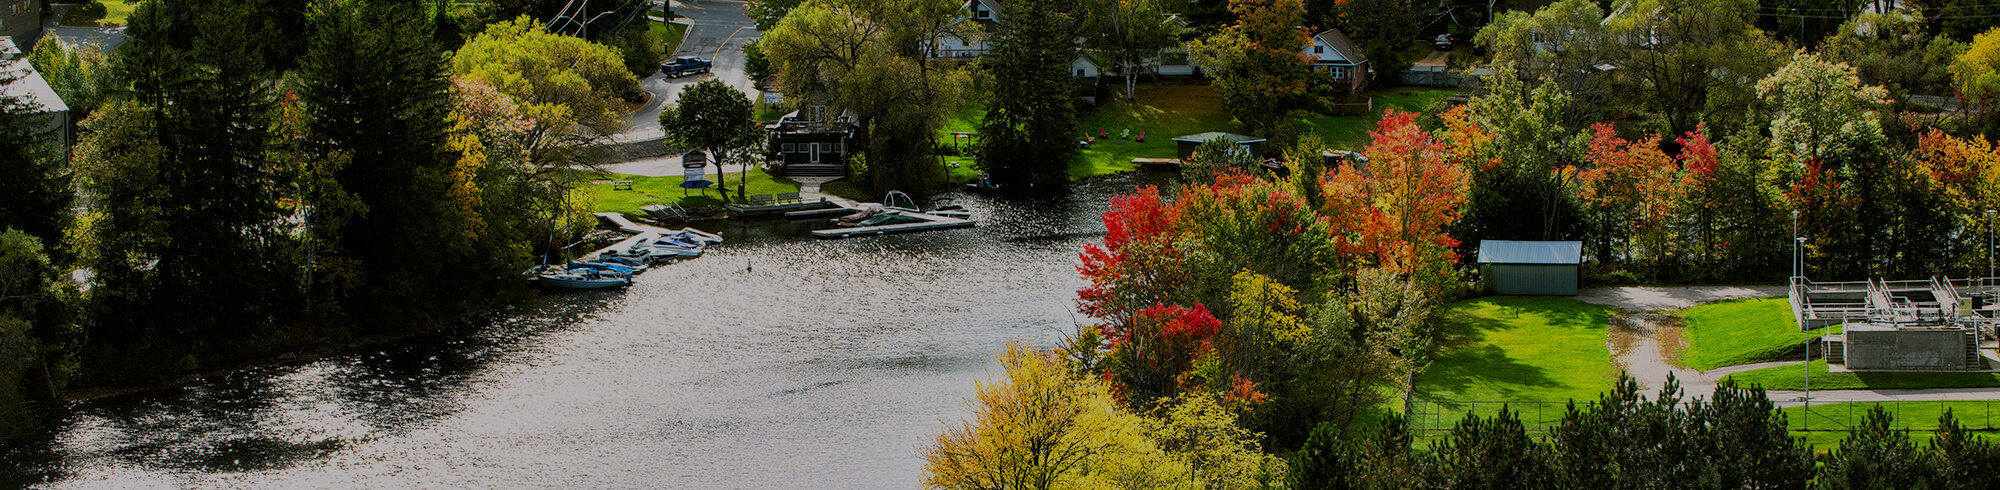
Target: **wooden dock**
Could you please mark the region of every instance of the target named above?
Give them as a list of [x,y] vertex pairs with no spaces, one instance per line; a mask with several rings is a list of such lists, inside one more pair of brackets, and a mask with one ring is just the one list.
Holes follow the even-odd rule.
[[869,236],[886,234],[972,227],[976,225],[976,221],[918,213],[903,213],[907,216],[924,219],[924,222],[859,227],[837,228],[813,231],[814,236],[820,238],[845,238],[859,236]]
[[829,201],[823,197],[818,200],[787,203],[754,205],[750,204],[724,203],[724,207],[731,212],[741,215],[751,215],[810,210],[839,207],[836,203]]
[[1173,158],[1133,158],[1131,161],[1132,164],[1144,167],[1179,167],[1182,163],[1181,159]]

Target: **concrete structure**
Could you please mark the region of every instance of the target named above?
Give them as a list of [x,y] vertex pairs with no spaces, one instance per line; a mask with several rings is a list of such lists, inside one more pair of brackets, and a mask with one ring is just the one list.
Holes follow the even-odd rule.
[[1220,139],[1236,143],[1240,149],[1247,152],[1254,159],[1261,159],[1261,147],[1265,139],[1252,136],[1223,132],[1208,132],[1182,136],[1174,138],[1177,143],[1177,153],[1180,159],[1184,160],[1190,157],[1200,145],[1212,140]]
[[1343,92],[1354,92],[1364,87],[1369,79],[1371,68],[1367,55],[1337,28],[1331,28],[1313,36],[1309,45],[1305,46],[1302,51],[1303,56],[1312,61],[1310,69],[1315,72],[1326,74],[1333,83],[1336,90]]
[[1976,337],[1972,330],[1959,328],[1902,328],[1894,326],[1861,323],[1847,325],[1843,334],[1828,336],[1826,356],[1830,363],[1843,365],[1854,371],[1960,371],[1984,369],[1977,350]]
[[1479,245],[1477,261],[1489,292],[1504,295],[1554,295],[1573,296],[1577,294],[1582,245],[1580,241],[1528,241],[1482,240]]
[[0,0],[0,36],[12,37],[22,50],[31,49],[39,40],[44,31],[41,13],[45,6],[45,0]]

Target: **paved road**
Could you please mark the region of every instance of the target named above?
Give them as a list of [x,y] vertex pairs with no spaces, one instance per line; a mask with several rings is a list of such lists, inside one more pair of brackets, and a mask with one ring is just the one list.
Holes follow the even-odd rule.
[[728,0],[671,0],[673,12],[683,18],[675,20],[690,25],[681,45],[672,56],[698,56],[710,59],[715,63],[710,74],[669,79],[657,71],[642,81],[642,87],[653,95],[650,102],[626,118],[629,129],[612,137],[615,142],[642,141],[661,137],[662,133],[657,121],[662,106],[675,98],[682,87],[709,78],[717,78],[751,97],[758,95],[744,70],[744,59],[741,49],[743,43],[761,36],[751,20],[743,11],[744,2]]
[[124,44],[128,39],[125,33],[126,27],[68,27],[60,25],[61,19],[75,4],[52,4],[46,6],[49,14],[44,21],[45,35],[55,35],[65,46],[73,48],[80,45],[89,44],[98,46],[102,50],[108,52]]

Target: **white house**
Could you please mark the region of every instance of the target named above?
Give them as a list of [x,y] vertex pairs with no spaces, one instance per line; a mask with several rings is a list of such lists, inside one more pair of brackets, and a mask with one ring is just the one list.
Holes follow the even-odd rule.
[[44,115],[43,132],[53,137],[58,145],[66,149],[69,145],[69,108],[48,82],[22,54],[10,36],[0,36],[0,81],[8,81],[0,87],[0,95],[23,100],[36,111],[31,114]]
[[1349,92],[1358,90],[1366,84],[1370,70],[1369,61],[1365,53],[1337,28],[1330,28],[1311,37],[1310,43],[1301,50],[1305,56],[1312,61],[1310,69],[1316,72],[1328,74],[1338,87]]

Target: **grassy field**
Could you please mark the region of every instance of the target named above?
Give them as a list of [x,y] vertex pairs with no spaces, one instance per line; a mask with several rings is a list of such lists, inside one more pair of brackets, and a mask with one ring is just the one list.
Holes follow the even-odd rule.
[[685,24],[662,22],[649,20],[650,29],[664,42],[663,56],[669,58],[673,57],[678,47],[681,43],[689,26]]
[[1436,102],[1456,93],[1457,89],[1413,87],[1400,87],[1373,92],[1373,114],[1368,116],[1350,115],[1322,116],[1300,119],[1301,128],[1317,133],[1328,146],[1335,149],[1360,150],[1368,143],[1367,131],[1374,128],[1382,113],[1392,108],[1408,112],[1422,112]]
[[[1828,372],[1824,359],[1811,362],[1811,388],[1816,389],[1900,389],[1945,388],[2000,387],[2000,373],[1930,373]],[[1805,388],[1805,378],[1798,364],[1761,369],[1734,374],[1724,378],[1745,385],[1758,384],[1769,390],[1801,390]]]
[[[1948,407],[1962,427],[1990,431],[2000,427],[2000,412],[2000,400],[1981,401],[1914,401],[1871,403],[1843,403],[1813,404],[1810,417],[1805,417],[1805,407],[1782,408],[1794,436],[1805,437],[1816,449],[1837,449],[1839,442],[1847,436],[1847,428],[1864,421],[1867,413],[1872,407],[1879,405],[1893,416],[1892,427],[1899,429],[1909,429],[1910,438],[1921,445],[1933,437],[1940,417]],[[1985,432],[1986,439],[1995,440],[1996,434]]]
[[1594,400],[1615,381],[1616,372],[1606,347],[1608,308],[1566,298],[1501,296],[1476,299],[1452,305],[1445,314],[1447,319],[1433,364],[1417,382],[1418,395],[1427,399],[1461,401],[1539,401]]
[[[1081,127],[1088,136],[1097,136],[1101,128],[1107,137],[1101,137],[1070,166],[1070,174],[1074,177],[1101,175],[1132,170],[1131,158],[1176,158],[1177,143],[1171,139],[1178,136],[1214,131],[1242,133],[1246,131],[1223,106],[1220,94],[1211,85],[1179,85],[1141,84],[1137,87],[1135,100],[1127,101],[1122,98],[1122,90],[1116,90],[1092,111],[1081,116]],[[1127,130],[1133,137],[1145,132],[1146,140],[1141,142],[1119,137]]]
[[101,0],[101,4],[107,9],[103,16],[85,15],[76,8],[69,9],[60,23],[64,26],[81,26],[85,27],[100,26],[109,27],[126,25],[127,19],[137,7],[137,0]]
[[[634,215],[644,215],[640,207],[653,204],[677,204],[684,207],[694,207],[721,204],[717,190],[712,187],[704,192],[680,189],[679,184],[685,179],[680,176],[649,177],[609,173],[592,175],[593,181],[634,180],[633,190],[612,190],[610,183],[598,182],[585,184],[595,202],[594,212],[619,212]],[[795,192],[799,189],[799,184],[790,180],[772,177],[759,169],[751,169],[749,173],[745,194],[750,195]],[[742,173],[732,173],[727,176],[727,182],[733,203],[734,188],[741,180]]]
[[[1760,298],[1707,304],[1686,309],[1677,313],[1687,324],[1683,335],[1687,345],[1680,353],[1679,365],[1699,370],[1707,370],[1725,366],[1777,360],[1783,355],[1796,351],[1808,341],[1830,331],[1825,328],[1804,332],[1798,332],[1786,298]],[[1832,332],[1839,332],[1839,327],[1830,327]]]

